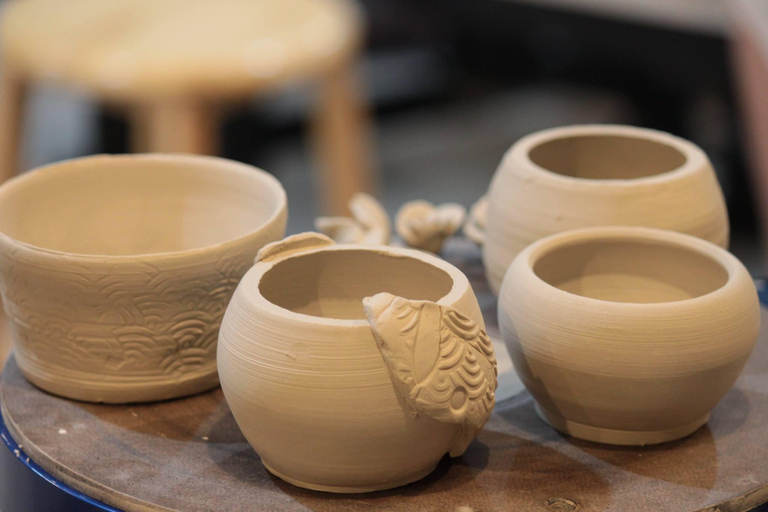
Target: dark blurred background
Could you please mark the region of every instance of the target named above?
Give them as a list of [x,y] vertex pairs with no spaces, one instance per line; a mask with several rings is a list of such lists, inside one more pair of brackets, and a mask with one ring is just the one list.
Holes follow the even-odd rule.
[[[424,198],[434,202],[457,201],[468,206],[484,192],[504,151],[522,135],[548,127],[579,123],[623,123],[665,130],[699,144],[712,159],[727,198],[733,235],[732,249],[756,275],[765,271],[756,204],[760,195],[752,190],[729,37],[733,29],[724,0],[660,0],[641,2],[614,0],[421,0],[363,0],[368,26],[364,73],[376,120],[375,156],[381,184],[380,197],[391,214],[407,199]],[[309,183],[315,179],[304,130],[308,105],[306,92],[299,87],[256,98],[244,107],[231,108],[225,116],[223,156],[255,164],[277,175],[288,191],[291,210],[289,233],[310,228],[318,208]],[[31,132],[24,153],[29,166],[93,152],[128,152],[127,119],[67,92],[40,87],[34,98],[26,130]]]

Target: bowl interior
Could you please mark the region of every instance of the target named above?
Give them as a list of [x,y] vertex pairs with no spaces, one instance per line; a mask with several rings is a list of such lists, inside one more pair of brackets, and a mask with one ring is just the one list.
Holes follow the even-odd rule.
[[598,239],[577,242],[551,249],[539,257],[533,266],[534,273],[545,282],[566,292],[590,298],[623,303],[659,303],[686,300],[710,293],[724,286],[728,279],[728,272],[720,263],[708,256],[693,249],[664,242],[641,239],[625,239],[603,240]]
[[262,276],[259,287],[262,296],[277,306],[301,314],[334,319],[366,319],[362,304],[362,299],[383,292],[388,292],[407,299],[437,301],[449,293],[453,286],[453,279],[446,271],[418,259],[376,252],[371,250],[338,250],[317,252],[293,257],[277,263]]
[[206,247],[240,237],[257,229],[274,215],[283,202],[275,184],[259,172],[232,162],[214,159],[117,157],[74,160],[40,170],[9,183],[0,189],[0,231],[10,237],[41,248],[70,253],[114,256],[174,252]]
[[577,135],[548,140],[529,149],[529,157],[532,162],[545,169],[564,176],[592,179],[632,179],[653,176],[674,170],[682,166],[688,158],[677,148],[651,139],[617,135]]

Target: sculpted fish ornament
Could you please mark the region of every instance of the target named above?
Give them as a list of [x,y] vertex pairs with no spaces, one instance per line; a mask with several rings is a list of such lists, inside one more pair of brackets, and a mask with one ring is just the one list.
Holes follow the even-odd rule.
[[413,301],[384,292],[363,300],[364,308],[374,336],[394,384],[414,415],[430,417],[438,421],[460,425],[460,432],[449,451],[452,457],[461,456],[489,418],[494,407],[497,382],[496,361],[492,343],[484,330],[475,322],[453,308],[428,301]]

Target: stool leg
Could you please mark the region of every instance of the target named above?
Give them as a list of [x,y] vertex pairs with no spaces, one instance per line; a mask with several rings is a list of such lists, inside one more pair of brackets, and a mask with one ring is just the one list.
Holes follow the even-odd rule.
[[137,152],[187,153],[212,155],[218,153],[218,117],[213,107],[196,101],[175,99],[137,107],[133,117],[132,145]]
[[768,82],[768,65],[763,59],[762,49],[758,41],[748,29],[742,28],[732,33],[731,48],[733,66],[742,118],[744,136],[754,201],[758,211],[763,243],[768,242],[768,148],[765,141],[768,136],[768,102],[765,95],[765,89]]
[[13,72],[6,68],[0,74],[0,183],[14,176],[20,168],[19,156],[21,151],[24,106],[27,94],[25,85],[21,79],[13,74]]
[[315,148],[320,166],[320,190],[324,214],[339,215],[348,214],[347,203],[355,192],[374,192],[374,187],[370,157],[371,131],[369,110],[356,79],[354,70],[350,66],[334,71],[323,79],[313,122],[312,133]]

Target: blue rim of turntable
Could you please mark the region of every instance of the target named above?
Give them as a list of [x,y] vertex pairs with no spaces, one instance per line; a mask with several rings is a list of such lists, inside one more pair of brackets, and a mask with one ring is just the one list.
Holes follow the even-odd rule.
[[761,305],[768,307],[768,279],[756,279],[756,284],[758,295]]
[[81,501],[90,505],[96,509],[111,512],[122,512],[121,510],[103,503],[73,488],[58,480],[38,465],[24,452],[22,448],[13,438],[8,430],[1,412],[0,414],[0,437],[3,443],[16,458],[20,462],[41,478],[60,490]]

